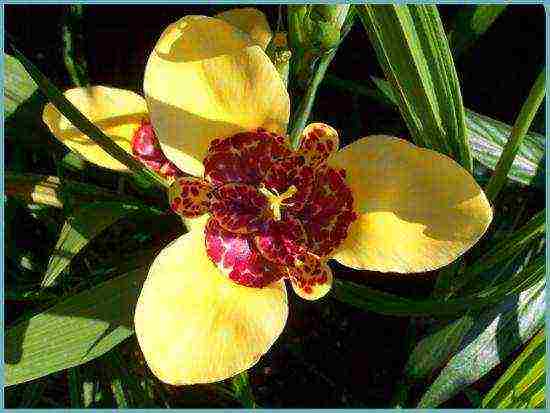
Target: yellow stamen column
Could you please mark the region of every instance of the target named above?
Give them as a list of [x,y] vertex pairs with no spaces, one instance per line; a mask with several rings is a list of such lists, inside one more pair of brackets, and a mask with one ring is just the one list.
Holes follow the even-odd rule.
[[272,191],[266,188],[263,183],[257,190],[267,198],[270,205],[270,209],[272,210],[273,216],[276,221],[281,221],[281,207],[285,205],[284,202],[287,199],[291,198],[297,192],[297,188],[292,184],[283,194],[279,195],[277,191],[273,189]]

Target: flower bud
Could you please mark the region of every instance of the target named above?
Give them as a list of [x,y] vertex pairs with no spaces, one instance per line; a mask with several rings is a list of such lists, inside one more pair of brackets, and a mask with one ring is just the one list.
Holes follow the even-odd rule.
[[291,45],[293,49],[314,49],[310,52],[323,53],[329,51],[338,45],[340,38],[340,32],[348,13],[350,5],[341,4],[343,5],[317,5],[289,6],[289,26],[291,33]]

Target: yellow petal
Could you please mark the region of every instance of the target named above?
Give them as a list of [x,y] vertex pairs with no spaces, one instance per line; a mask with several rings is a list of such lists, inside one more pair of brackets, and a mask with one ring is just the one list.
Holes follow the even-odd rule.
[[283,83],[270,60],[258,46],[254,46],[249,36],[233,26],[219,19],[200,16],[187,16],[167,28],[148,59],[144,80],[144,90],[153,123],[163,150],[169,159],[185,172],[198,176],[204,173],[203,161],[209,144],[213,139],[232,135],[238,132],[262,127],[276,133],[285,134],[289,114],[289,98]]
[[216,18],[221,19],[243,31],[249,35],[253,42],[265,50],[272,37],[272,33],[264,13],[254,8],[240,8],[238,9],[231,9],[215,15]]
[[201,229],[196,228],[173,242],[158,255],[152,265],[139,297],[135,315],[135,327],[137,338],[148,365],[154,374],[164,382],[175,385],[213,382],[223,380],[249,368],[270,348],[285,326],[288,310],[285,286],[282,280],[261,289],[240,286],[223,277],[205,253],[204,221]]
[[469,173],[448,157],[433,151],[417,147],[401,139],[385,136],[371,136],[360,140],[346,147],[331,158],[329,163],[346,169],[347,179],[354,194],[359,219],[352,224],[346,240],[334,257],[339,262],[352,268],[386,272],[419,272],[436,269],[452,262],[477,242],[487,229],[492,219],[492,211],[486,196]]
[[[86,88],[75,88],[67,90],[64,94],[67,99],[93,123],[122,148],[131,154],[131,143],[134,132],[140,125],[141,119],[148,117],[145,99],[131,91],[101,86],[93,86]],[[112,170],[128,172],[127,167],[109,155],[92,140],[75,128],[66,118],[62,116],[52,104],[47,104],[43,112],[43,120],[57,139],[92,163]]]

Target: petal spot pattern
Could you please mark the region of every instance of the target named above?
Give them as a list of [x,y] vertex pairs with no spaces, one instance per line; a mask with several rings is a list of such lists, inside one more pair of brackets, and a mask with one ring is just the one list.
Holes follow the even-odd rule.
[[[326,157],[337,148],[337,133],[320,126],[311,131],[324,149],[292,151],[285,137],[260,129],[212,140],[204,163],[205,177],[200,188],[192,181],[201,198],[200,202],[190,191],[190,200],[185,203],[182,194],[178,205],[186,205],[186,213],[210,212],[211,217],[205,229],[205,235],[207,254],[225,276],[242,285],[261,288],[283,277],[289,278],[297,294],[306,299],[317,299],[329,292],[332,282],[332,274],[326,262],[330,255],[344,240],[351,224],[356,218],[352,193],[346,183],[344,170],[326,166]],[[193,206],[199,202],[201,207]]]
[[179,177],[171,186],[169,192],[169,200],[171,209],[176,213],[187,218],[195,218],[208,212],[210,208],[210,202],[212,190],[211,186],[203,180],[190,177]]

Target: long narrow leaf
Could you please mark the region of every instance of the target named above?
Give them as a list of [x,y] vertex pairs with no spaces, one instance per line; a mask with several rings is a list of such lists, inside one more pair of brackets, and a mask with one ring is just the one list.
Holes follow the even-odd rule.
[[485,396],[482,401],[482,408],[503,408],[507,409],[522,408],[532,408],[543,407],[545,398],[545,360],[546,356],[545,335],[543,328],[531,341],[522,352],[514,361],[489,392]]
[[23,66],[18,60],[8,54],[4,54],[4,99],[5,109],[4,116],[7,118],[14,113],[19,106],[29,99],[38,88],[36,84],[28,74]]
[[139,209],[135,206],[117,202],[95,202],[90,204],[84,205],[76,210],[67,219],[62,229],[49,261],[48,266],[42,281],[42,287],[49,287],[53,286],[59,276],[69,265],[72,259],[92,240],[105,229],[123,217],[135,212]]
[[[494,170],[503,152],[512,130],[511,126],[502,122],[466,109],[465,118],[467,137],[469,145],[476,160],[488,168]],[[541,189],[545,189],[545,143],[544,136],[534,132],[526,134],[519,147],[507,176],[511,180],[527,185],[532,185]],[[371,78],[378,89],[385,97],[384,102],[390,102],[397,106],[398,99],[387,81],[377,78]],[[358,93],[381,100],[379,95],[367,88],[358,88],[350,89],[349,85],[338,83],[334,83],[339,86]]]
[[496,307],[477,317],[473,327],[464,338],[459,350],[449,361],[422,397],[417,407],[422,408],[435,407],[448,400],[465,388],[482,377],[520,346],[527,341],[540,329],[544,322],[546,308],[545,304],[546,294],[545,290],[546,282],[542,278],[536,285],[516,296],[510,297]]
[[447,325],[433,334],[426,337],[417,344],[410,356],[405,367],[405,373],[408,379],[417,380],[421,380],[426,378],[443,365],[453,354],[458,348],[463,339],[464,335],[470,330],[474,322],[473,317],[469,315],[465,315]]
[[[466,109],[466,124],[469,143],[475,158],[489,169],[494,170],[512,131],[512,127],[504,123],[486,116],[478,114]],[[532,185],[542,190],[545,186],[545,164],[544,160],[545,154],[545,140],[544,136],[535,132],[529,132],[525,136],[514,159],[507,176],[507,178],[525,185]]]
[[397,98],[397,103],[414,141],[419,145],[435,149],[452,157],[468,170],[472,171],[472,161],[466,138],[464,118],[464,110],[456,71],[436,6],[422,5],[360,5],[357,9],[386,76]]
[[545,69],[543,69],[537,78],[527,98],[524,103],[512,129],[510,136],[498,161],[493,174],[485,190],[489,200],[494,201],[502,188],[513,164],[514,159],[546,93]]
[[121,276],[105,282],[87,291],[75,295],[50,309],[12,327],[7,330],[5,338],[5,385],[9,386],[28,381],[65,369],[79,365],[100,356],[133,334],[133,314],[139,292],[147,271],[147,267],[140,267]]
[[236,399],[240,401],[245,408],[255,408],[257,407],[250,384],[247,371],[245,371],[232,378],[233,391]]
[[367,311],[372,311],[382,314],[398,316],[447,316],[460,314],[470,310],[480,309],[486,306],[500,302],[504,298],[512,296],[530,288],[544,278],[545,270],[545,262],[544,257],[538,257],[527,267],[510,279],[468,296],[446,300],[430,299],[420,300],[410,299],[387,293],[348,281],[336,280],[333,290],[334,297],[338,300]]
[[462,6],[455,16],[453,20],[451,28],[447,36],[449,41],[449,44],[455,58],[468,49],[480,36],[484,34],[493,23],[505,10],[507,5],[490,4],[492,5],[479,4],[475,5],[466,5]]

